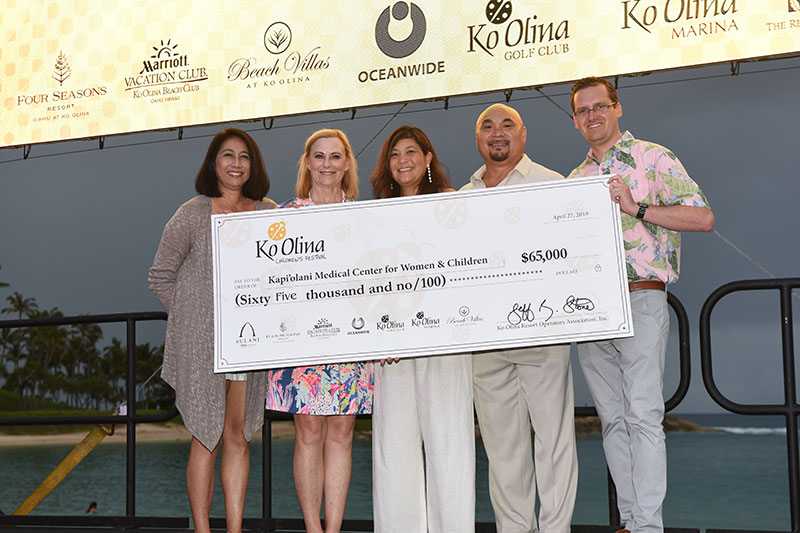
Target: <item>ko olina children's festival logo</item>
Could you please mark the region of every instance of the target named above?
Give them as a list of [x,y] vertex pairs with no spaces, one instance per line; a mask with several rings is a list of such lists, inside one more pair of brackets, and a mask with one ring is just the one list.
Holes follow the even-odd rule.
[[255,241],[255,257],[259,259],[263,258],[278,263],[299,262],[325,259],[325,239],[313,240],[306,239],[302,236],[294,236],[289,234],[286,222],[282,220],[271,224],[267,229],[267,239],[259,239]]
[[[389,58],[397,60],[404,60],[419,50],[423,44],[427,31],[427,21],[424,12],[420,6],[413,2],[398,1],[392,5],[388,6],[381,10],[377,17],[374,32],[376,45],[381,52]],[[445,70],[445,59],[430,61],[407,61],[400,65],[377,66],[371,69],[360,71],[357,76],[359,82],[364,83],[379,82],[388,80],[444,74]],[[399,29],[401,25],[403,30]]]
[[145,99],[151,104],[180,100],[182,95],[194,93],[201,90],[202,86],[208,79],[207,67],[190,64],[188,55],[179,50],[179,45],[168,38],[165,42],[162,38],[158,44],[151,46],[152,53],[135,66],[137,74],[124,78],[126,89],[133,99]]
[[507,61],[528,60],[544,57],[566,54],[570,52],[570,25],[568,19],[546,19],[529,7],[530,2],[503,0],[490,0],[486,5],[484,13],[486,21],[467,26],[468,36],[468,43],[467,53],[483,53],[492,56],[499,55]]
[[269,23],[260,39],[263,46],[260,56],[239,57],[232,61],[227,70],[227,80],[245,82],[246,88],[273,87],[310,82],[315,74],[329,69],[331,65],[331,58],[319,45],[308,48],[292,47],[294,42],[292,28],[282,20]]

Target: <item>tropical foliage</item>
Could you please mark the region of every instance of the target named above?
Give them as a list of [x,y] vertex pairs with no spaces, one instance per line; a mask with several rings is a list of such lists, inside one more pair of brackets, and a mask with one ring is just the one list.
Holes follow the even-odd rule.
[[[126,349],[124,342],[112,337],[111,343],[103,344],[103,329],[95,324],[71,325],[0,329],[0,388],[13,394],[18,398],[19,410],[41,409],[55,402],[62,405],[84,409],[113,409],[125,400]],[[174,402],[172,391],[156,374],[163,357],[163,346],[155,346],[145,343],[136,346],[137,408],[169,409]],[[16,290],[5,298],[6,306],[0,309],[0,319],[32,319],[64,316],[58,308],[40,309],[34,298],[26,298]],[[0,288],[9,286],[0,282]]]

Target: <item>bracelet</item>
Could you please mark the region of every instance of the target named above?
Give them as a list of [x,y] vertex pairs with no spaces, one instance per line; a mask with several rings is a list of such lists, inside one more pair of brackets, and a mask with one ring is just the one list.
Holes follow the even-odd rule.
[[636,203],[639,205],[639,209],[636,215],[637,220],[638,219],[643,219],[645,215],[645,213],[649,205],[639,202]]

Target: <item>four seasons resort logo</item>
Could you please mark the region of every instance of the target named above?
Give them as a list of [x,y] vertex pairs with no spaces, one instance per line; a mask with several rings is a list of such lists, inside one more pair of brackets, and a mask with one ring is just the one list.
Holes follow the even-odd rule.
[[52,78],[58,82],[60,87],[71,75],[71,70],[66,57],[61,50],[60,52],[53,71]]

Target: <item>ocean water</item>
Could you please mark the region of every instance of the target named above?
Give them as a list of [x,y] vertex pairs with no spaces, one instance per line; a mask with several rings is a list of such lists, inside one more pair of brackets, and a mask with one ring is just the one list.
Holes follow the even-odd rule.
[[[735,415],[680,415],[717,431],[713,432],[668,434],[668,492],[664,507],[664,522],[668,527],[779,530],[790,530],[786,441],[782,417],[747,417]],[[99,445],[39,506],[33,514],[83,515],[90,501],[97,501],[100,512],[106,515],[125,515],[125,466],[124,445]],[[185,467],[188,443],[142,443],[137,446],[136,514],[143,516],[189,516],[189,507],[185,491]],[[0,447],[0,510],[10,514],[73,447],[69,446],[28,446],[24,447]],[[579,486],[573,523],[585,525],[608,524],[607,483],[606,470],[600,438],[593,436],[578,440]],[[274,441],[273,446],[273,516],[300,518],[291,473],[293,441]],[[346,511],[346,518],[371,520],[371,447],[369,441],[355,441],[353,455],[353,473]],[[246,516],[261,516],[261,442],[253,442],[251,446],[251,474],[246,511]],[[489,522],[493,520],[487,485],[487,460],[481,445],[477,449],[477,520]],[[221,488],[217,482],[213,508],[214,516],[224,516]]]

